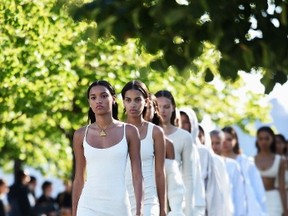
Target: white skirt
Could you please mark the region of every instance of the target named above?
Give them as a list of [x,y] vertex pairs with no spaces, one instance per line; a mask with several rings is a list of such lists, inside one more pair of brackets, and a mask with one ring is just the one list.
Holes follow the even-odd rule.
[[267,207],[267,216],[281,216],[283,213],[283,208],[281,198],[279,191],[275,189],[275,190],[266,191],[266,197],[267,203],[266,201]]

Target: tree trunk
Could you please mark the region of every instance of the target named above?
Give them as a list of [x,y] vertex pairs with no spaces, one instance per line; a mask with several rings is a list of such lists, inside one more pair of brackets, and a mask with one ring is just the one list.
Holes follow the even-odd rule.
[[16,176],[18,172],[22,169],[23,162],[19,159],[15,159],[14,162],[14,182],[16,180]]

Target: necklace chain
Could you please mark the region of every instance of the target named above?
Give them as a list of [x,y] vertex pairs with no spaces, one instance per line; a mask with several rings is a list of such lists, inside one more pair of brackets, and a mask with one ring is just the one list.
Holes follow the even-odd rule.
[[95,120],[95,124],[99,127],[100,131],[99,133],[100,137],[105,137],[107,134],[106,130],[109,126],[113,124],[113,121],[110,122],[112,123],[110,123],[104,127],[102,127],[98,124],[97,123]]
[[142,123],[138,126],[136,126],[138,129],[140,136],[143,129],[143,126],[145,122],[144,120],[143,122],[140,122]]

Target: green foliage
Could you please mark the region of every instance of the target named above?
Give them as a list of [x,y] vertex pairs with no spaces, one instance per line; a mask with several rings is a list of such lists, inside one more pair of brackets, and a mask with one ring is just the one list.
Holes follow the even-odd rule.
[[[203,47],[202,42],[207,41],[215,45],[216,49],[220,51],[222,56],[220,63],[219,72],[224,79],[237,80],[239,70],[243,70],[248,72],[252,69],[264,68],[265,73],[262,82],[266,87],[265,92],[269,93],[277,82],[282,83],[287,82],[288,68],[288,39],[287,12],[288,6],[287,1],[264,1],[260,0],[248,1],[244,0],[236,1],[211,1],[207,0],[197,1],[178,1],[188,3],[180,5],[174,0],[141,1],[121,0],[95,0],[78,8],[74,8],[73,12],[75,19],[86,19],[96,21],[98,26],[96,34],[100,36],[107,35],[114,35],[118,41],[123,42],[128,38],[139,38],[141,43],[149,53],[154,54],[162,51],[161,59],[156,60],[150,65],[156,69],[167,70],[170,66],[174,66],[180,71],[184,71],[193,64],[193,60],[201,55]],[[207,81],[213,79],[208,69],[206,76]]]
[[81,66],[79,57],[81,48],[81,31],[85,29],[86,24],[76,24],[64,13],[56,9],[53,1],[6,1],[2,0],[0,10],[1,33],[0,82],[1,113],[1,132],[0,139],[2,156],[0,160],[2,164],[9,160],[20,159],[28,164],[38,168],[43,168],[45,164],[51,161],[57,167],[63,168],[56,171],[63,176],[67,170],[71,169],[72,154],[69,141],[77,120],[72,113],[73,109],[74,90],[77,85],[78,76],[74,65]]
[[[268,109],[258,103],[262,96],[245,91],[245,101],[240,93],[243,82],[238,78],[235,83],[224,82],[219,78],[218,65],[221,55],[211,43],[203,42],[199,49],[199,44],[194,44],[199,53],[191,63],[190,67],[183,67],[183,74],[178,74],[178,68],[187,65],[184,55],[179,57],[174,56],[175,52],[180,53],[184,50],[190,55],[190,45],[182,42],[182,36],[178,34],[173,34],[173,40],[177,49],[168,46],[161,51],[156,47],[169,41],[170,35],[165,42],[161,38],[170,34],[174,31],[158,30],[151,33],[155,41],[148,40],[149,32],[147,31],[147,43],[144,47],[141,39],[125,39],[121,43],[113,37],[106,35],[100,38],[94,33],[105,28],[97,23],[74,22],[67,12],[68,5],[64,2],[53,0],[32,1],[11,0],[13,1],[0,0],[0,104],[0,149],[1,153],[0,162],[2,167],[9,165],[11,161],[21,159],[25,164],[40,169],[45,173],[52,173],[62,177],[71,175],[73,156],[71,147],[73,132],[78,128],[87,124],[88,105],[86,95],[86,90],[91,82],[97,79],[104,79],[110,82],[120,92],[124,84],[132,79],[140,79],[147,84],[152,93],[162,89],[168,89],[175,95],[178,106],[189,105],[195,109],[200,119],[206,114],[210,115],[215,122],[222,126],[229,124],[239,124],[248,131],[256,118],[262,121],[267,120]],[[147,18],[147,13],[157,14],[161,12],[156,6],[156,1],[146,1],[139,17],[133,17],[134,22]],[[181,13],[170,9],[167,4],[167,17],[159,17],[159,22],[172,25],[171,17],[175,17],[175,22],[184,19]],[[125,119],[120,94],[118,100],[121,120]],[[213,78],[221,81],[222,88],[207,82]],[[150,7],[156,7],[154,11],[148,12]],[[106,21],[114,23],[113,19]],[[186,10],[191,9],[182,7]],[[148,24],[145,28],[149,29]]]

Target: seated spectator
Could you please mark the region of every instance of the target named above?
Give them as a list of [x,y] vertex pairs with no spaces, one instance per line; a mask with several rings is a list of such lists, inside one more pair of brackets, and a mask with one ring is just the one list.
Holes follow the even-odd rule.
[[35,212],[37,216],[56,216],[57,214],[57,204],[55,199],[51,196],[53,188],[52,186],[52,182],[48,181],[44,181],[44,182],[42,185],[42,195],[37,199],[35,208]]
[[28,197],[30,204],[33,209],[34,212],[34,206],[35,208],[37,198],[36,196],[35,189],[36,191],[37,181],[36,177],[32,176],[30,176],[30,181],[28,183],[28,191],[29,189]]
[[56,200],[58,204],[60,212],[60,216],[71,216],[72,214],[72,184],[70,180],[66,180],[64,183],[65,189],[63,192],[59,193]]
[[6,181],[4,179],[0,179],[0,216],[7,216],[8,213],[10,209],[9,203],[8,205],[7,194],[9,189],[8,189]]
[[27,185],[30,180],[30,176],[24,170],[20,170],[16,172],[15,176],[15,180],[11,187],[10,188],[8,194],[8,201],[11,208],[10,213],[9,211],[9,216],[31,216],[32,214],[32,207],[29,200],[28,193],[29,195],[29,190]]

